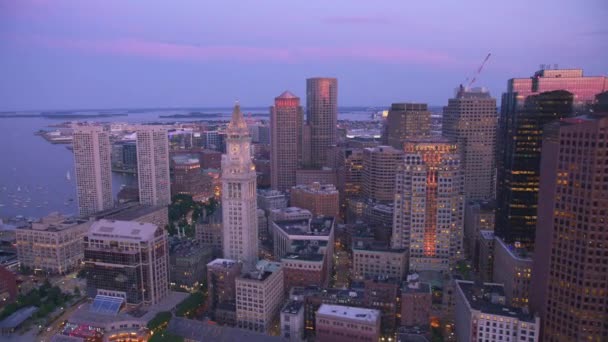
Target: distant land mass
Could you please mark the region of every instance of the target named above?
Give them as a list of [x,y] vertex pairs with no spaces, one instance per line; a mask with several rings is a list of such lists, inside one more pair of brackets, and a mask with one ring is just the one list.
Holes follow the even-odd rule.
[[102,118],[124,116],[128,116],[128,114],[117,113],[115,114],[102,113],[92,114],[75,113],[67,112],[62,112],[60,113],[50,113],[30,114],[8,113],[4,114],[0,114],[0,118],[37,118],[60,119],[62,120],[67,119],[79,119],[98,118]]

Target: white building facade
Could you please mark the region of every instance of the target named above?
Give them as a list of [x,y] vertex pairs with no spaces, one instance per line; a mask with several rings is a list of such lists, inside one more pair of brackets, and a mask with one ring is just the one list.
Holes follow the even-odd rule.
[[235,260],[243,263],[243,271],[254,271],[258,258],[258,243],[257,188],[255,168],[251,159],[251,137],[239,105],[235,104],[231,120],[227,129],[227,142],[226,154],[222,155],[221,167],[222,171],[223,246],[224,258]]

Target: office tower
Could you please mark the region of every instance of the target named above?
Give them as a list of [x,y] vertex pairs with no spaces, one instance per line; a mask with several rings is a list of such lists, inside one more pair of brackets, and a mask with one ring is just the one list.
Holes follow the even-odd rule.
[[428,138],[431,134],[431,114],[427,107],[427,104],[417,103],[393,103],[390,109],[386,120],[385,137],[385,143],[390,146],[394,147],[395,149],[402,150],[404,141],[409,139]]
[[398,166],[403,163],[403,151],[389,146],[378,146],[380,147],[366,148],[363,151],[363,195],[368,199],[379,201],[390,202],[394,200],[395,190],[395,177]]
[[496,233],[507,243],[519,242],[525,246],[532,247],[535,235],[537,212],[537,203],[540,162],[541,139],[544,125],[550,122],[574,115],[595,101],[595,96],[608,88],[608,77],[584,77],[582,69],[572,69],[568,70],[540,70],[532,78],[509,79],[507,92],[502,97],[499,125],[497,171],[497,196]]
[[291,188],[291,194],[290,203],[292,206],[310,210],[313,216],[329,216],[339,219],[339,193],[335,186],[328,184],[322,184],[315,182],[309,185],[299,185]]
[[407,273],[408,265],[408,251],[404,249],[393,249],[382,246],[376,246],[372,244],[366,244],[360,243],[352,246],[353,269],[353,278],[360,280],[370,277],[388,277],[402,280]]
[[431,315],[432,295],[430,283],[421,282],[418,274],[412,274],[407,276],[407,280],[403,284],[401,291],[401,313],[400,322],[401,326],[409,326],[428,327],[430,324]]
[[243,263],[243,270],[248,272],[253,270],[258,260],[258,230],[256,196],[257,185],[255,168],[252,162],[250,152],[251,140],[248,129],[238,102],[234,108],[231,120],[227,128],[227,152],[222,157],[222,201],[223,223],[223,244],[224,258],[235,260]]
[[82,240],[91,224],[85,219],[75,219],[65,217],[58,213],[51,214],[31,223],[31,225],[20,227],[15,230],[17,253],[21,268],[22,267],[40,271],[51,274],[65,274],[78,268],[83,259],[84,255]]
[[244,274],[240,277],[236,279],[236,308],[237,327],[260,332],[268,333],[276,316],[281,308],[283,301],[283,271],[280,263],[261,260],[256,265],[253,271]]
[[405,248],[410,250],[410,270],[427,270],[446,271],[459,260],[464,257],[462,249],[464,197],[463,177],[457,145],[444,138],[437,138],[432,140],[408,141],[404,144],[405,154],[405,161],[397,171],[392,244],[394,248]]
[[103,127],[99,126],[83,125],[77,125],[73,127],[73,148],[74,154],[78,204],[80,216],[87,216],[96,212],[113,207],[111,168],[111,146],[109,138],[109,131]]
[[285,191],[296,185],[295,173],[297,168],[301,165],[302,155],[303,111],[298,97],[287,91],[286,91],[279,96],[275,98],[275,105],[270,108],[271,144],[271,184],[272,188],[280,191]]
[[169,260],[167,234],[163,227],[159,227],[153,224],[128,221],[118,221],[100,220],[93,223],[84,239],[84,262],[87,273],[87,293],[91,298],[99,295],[123,298],[127,304],[139,305],[144,304],[152,305],[158,303],[169,294],[169,272],[168,268]]
[[494,200],[496,164],[495,152],[496,134],[498,116],[495,99],[483,88],[465,89],[461,86],[454,99],[449,99],[448,105],[443,108],[442,131],[444,136],[449,138],[458,143],[462,157],[462,166],[465,177],[465,197],[467,201],[474,200]]
[[328,152],[336,145],[337,133],[337,124],[338,108],[337,95],[338,87],[336,78],[309,78],[307,81],[307,100],[306,105],[307,117],[307,122],[310,132],[310,145],[304,147],[309,149],[310,161],[312,167],[320,168],[328,166]]
[[358,341],[375,342],[380,340],[380,311],[373,309],[369,309],[336,305],[322,304],[316,314],[316,341],[323,342],[347,342]]
[[471,281],[456,280],[455,292],[456,341],[486,342],[523,341],[530,342],[535,342],[539,341],[540,320],[538,316],[533,316],[525,310],[513,307],[505,303],[504,290],[502,285],[492,283],[476,284]]
[[150,125],[141,125],[136,128],[137,140],[137,159],[138,171],[139,199],[140,203],[148,205],[167,205],[171,203],[169,160],[169,146],[167,129],[162,126]]
[[531,308],[541,314],[543,341],[608,341],[608,307],[607,296],[608,282],[606,265],[608,261],[606,253],[608,244],[608,170],[607,166],[608,146],[608,113],[565,119],[546,128],[543,142],[540,175],[539,206],[536,240],[540,242],[535,245],[530,297]]
[[492,282],[503,284],[507,303],[512,306],[517,307],[528,307],[529,303],[529,293],[533,262],[532,256],[526,248],[517,248],[516,246],[508,244],[498,237],[494,238],[494,258]]

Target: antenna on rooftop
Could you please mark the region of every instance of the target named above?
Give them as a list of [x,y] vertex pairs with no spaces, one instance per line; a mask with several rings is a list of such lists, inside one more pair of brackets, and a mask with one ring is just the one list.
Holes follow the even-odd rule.
[[491,56],[491,53],[488,53],[487,55],[480,66],[479,67],[469,83],[468,82],[467,88],[470,88],[475,82],[477,78],[480,74],[483,69],[483,68]]

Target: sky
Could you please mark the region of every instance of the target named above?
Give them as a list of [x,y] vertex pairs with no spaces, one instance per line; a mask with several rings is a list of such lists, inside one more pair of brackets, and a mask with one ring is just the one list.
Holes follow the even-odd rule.
[[608,1],[604,0],[423,0],[366,1],[362,0],[252,1],[150,0],[0,0],[0,110],[54,110],[67,109],[231,106],[237,98],[243,106],[268,106],[285,90],[289,90],[305,101],[305,78],[323,76],[338,78],[338,101],[341,106],[388,106],[393,102],[424,102],[433,105],[445,105],[457,86],[473,76],[488,53],[493,54],[477,79],[475,86],[485,86],[499,100],[509,78],[530,76],[544,63],[567,68],[583,68],[586,75],[608,75]]

